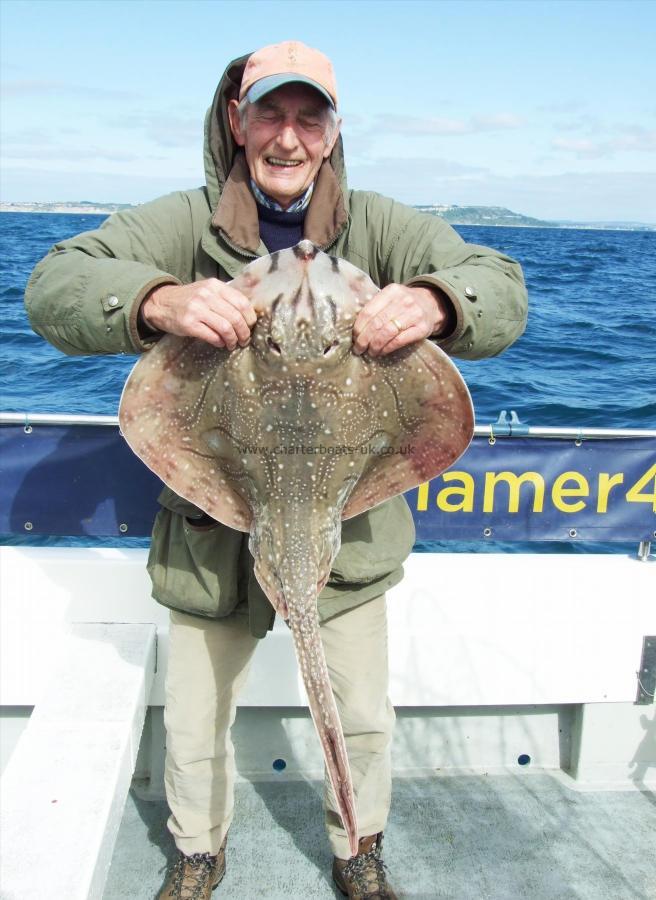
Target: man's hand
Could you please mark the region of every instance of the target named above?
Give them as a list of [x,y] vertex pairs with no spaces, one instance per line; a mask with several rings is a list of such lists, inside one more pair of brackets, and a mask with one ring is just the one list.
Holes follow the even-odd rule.
[[377,293],[358,314],[353,327],[354,353],[361,354],[366,352],[373,357],[390,353],[400,348],[446,330],[450,320],[450,303],[438,290],[422,286],[407,286],[399,284],[390,284]]
[[144,301],[140,311],[146,325],[157,331],[201,339],[218,348],[235,349],[238,344],[243,347],[249,343],[251,332],[257,318],[250,302],[241,292],[215,278],[211,278],[185,285],[163,285],[153,290]]

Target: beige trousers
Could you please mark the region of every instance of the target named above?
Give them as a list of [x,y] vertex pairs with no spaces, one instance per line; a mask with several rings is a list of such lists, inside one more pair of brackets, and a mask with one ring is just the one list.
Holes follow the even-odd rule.
[[[236,616],[213,620],[172,611],[170,617],[170,643],[166,690],[165,725],[168,733],[165,778],[167,798],[171,813],[168,825],[178,848],[187,854],[202,852],[216,853],[232,822],[234,798],[234,750],[229,731],[235,719],[237,699],[259,639],[250,636],[247,617]],[[390,747],[395,715],[387,694],[388,677],[386,603],[384,595],[327,620],[320,628],[332,684],[344,731],[356,798],[360,837],[384,830],[390,805],[391,779]],[[326,778],[324,798],[327,831],[333,853],[340,858],[349,858],[348,840],[335,806],[332,790]]]

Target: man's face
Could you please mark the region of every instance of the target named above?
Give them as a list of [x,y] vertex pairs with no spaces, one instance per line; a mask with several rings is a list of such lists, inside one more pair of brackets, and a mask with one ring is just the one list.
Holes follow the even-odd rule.
[[337,126],[330,135],[331,126],[328,105],[318,92],[303,84],[288,84],[279,88],[248,107],[245,122],[240,122],[236,101],[230,101],[229,112],[232,131],[236,143],[244,148],[251,176],[259,188],[275,200],[284,208],[305,191],[314,180],[324,159],[330,155],[339,131]]

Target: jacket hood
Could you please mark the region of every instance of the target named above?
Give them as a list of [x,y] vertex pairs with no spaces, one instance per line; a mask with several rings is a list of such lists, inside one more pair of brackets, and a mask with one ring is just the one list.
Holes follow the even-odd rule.
[[[260,243],[255,202],[250,191],[248,169],[243,151],[235,143],[231,132],[228,115],[228,101],[238,98],[243,72],[250,54],[245,54],[229,63],[218,85],[211,105],[205,117],[204,140],[204,162],[206,182],[212,214],[212,228],[227,236],[229,241],[256,253]],[[328,160],[324,161],[318,174],[312,199],[306,218],[306,236],[322,246],[331,242],[344,227],[348,217],[347,185],[341,134]]]

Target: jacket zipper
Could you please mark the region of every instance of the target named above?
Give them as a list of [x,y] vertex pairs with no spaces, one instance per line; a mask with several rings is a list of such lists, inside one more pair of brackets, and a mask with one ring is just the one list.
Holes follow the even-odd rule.
[[240,255],[251,259],[255,259],[259,258],[256,254],[246,250],[231,242],[222,230],[220,230],[219,234],[224,241],[229,247]]

